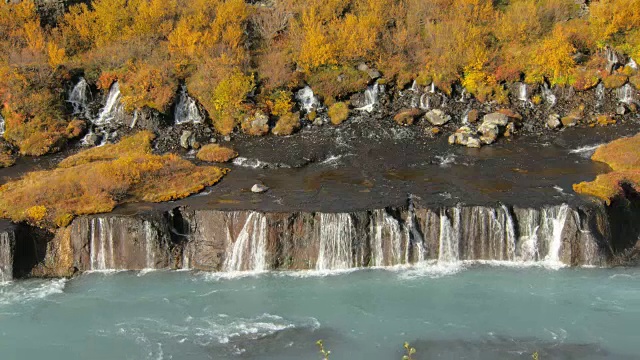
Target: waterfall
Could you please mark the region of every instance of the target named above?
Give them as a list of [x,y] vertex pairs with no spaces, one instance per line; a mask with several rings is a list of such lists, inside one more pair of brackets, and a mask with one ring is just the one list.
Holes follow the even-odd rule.
[[550,87],[545,83],[544,82],[542,89],[542,96],[546,103],[549,104],[549,107],[554,107],[557,101],[557,98]]
[[316,266],[316,270],[349,269],[352,265],[352,243],[354,232],[351,216],[349,214],[342,213],[338,214],[320,214],[320,228],[319,251]]
[[616,95],[619,101],[626,104],[630,104],[634,102],[634,92],[635,92],[632,85],[628,83],[621,87],[617,89],[616,90]]
[[562,245],[562,234],[569,211],[569,207],[566,203],[561,206],[542,209],[542,223],[541,228],[546,236],[548,245],[548,253],[545,260],[554,263],[560,262],[560,252]]
[[456,206],[453,210],[453,218],[449,219],[446,212],[446,209],[441,209],[440,216],[440,226],[439,247],[438,262],[449,263],[460,261],[459,252],[460,230],[461,208]]
[[[229,229],[227,235],[229,246],[226,253],[227,255],[223,267],[224,271],[228,272],[251,271],[263,271],[268,270],[266,256],[267,230],[267,220],[264,214],[256,212],[250,212],[238,236],[234,240]],[[239,218],[243,213],[234,213],[231,218]]]
[[505,225],[506,225],[505,233],[506,247],[506,260],[513,261],[516,257],[516,237],[515,226],[512,215],[509,209],[505,205],[501,205],[501,208],[506,219]]
[[432,82],[430,86],[430,91],[431,93],[435,93],[436,92],[435,83],[436,82]]
[[145,246],[144,249],[146,254],[145,259],[146,260],[145,265],[146,269],[156,269],[156,246],[158,242],[158,234],[154,229],[150,221],[144,221],[143,225],[144,231]]
[[430,108],[430,99],[428,94],[426,93],[425,93],[420,96],[419,105],[420,109],[425,110],[429,110]]
[[195,124],[202,123],[204,119],[201,115],[197,105],[196,101],[188,95],[187,91],[186,86],[182,86],[174,114],[175,124],[179,125],[187,123],[193,123]]
[[639,69],[638,68],[638,65],[635,60],[630,57],[629,56],[629,61],[628,61],[626,66],[627,66],[635,70]]
[[124,112],[124,108],[121,102],[121,96],[119,84],[120,83],[116,82],[111,86],[107,99],[105,106],[101,111],[97,119],[93,120],[94,124],[99,126],[111,124],[113,121],[117,121],[123,116]]
[[320,104],[317,98],[312,90],[309,86],[305,86],[305,87],[301,89],[296,93],[295,98],[298,102],[301,109],[308,113],[315,110],[319,108]]
[[14,237],[12,232],[4,232],[0,233],[0,283],[11,281],[13,278],[13,263],[14,241]]
[[403,253],[403,244],[405,244],[405,249],[409,248],[408,234],[402,231],[401,225],[395,218],[388,214],[386,210],[376,210],[373,214],[371,225],[371,265],[377,267],[397,265],[403,263],[404,258]]
[[595,91],[596,93],[596,107],[602,107],[604,103],[605,97],[605,87],[604,85],[601,81],[597,86]]
[[383,90],[379,84],[375,83],[374,85],[370,86],[366,89],[364,94],[365,98],[365,105],[361,107],[356,109],[361,111],[372,112],[374,108],[378,101],[379,93]]
[[5,121],[2,115],[0,113],[0,137],[2,137],[4,135],[5,131]]
[[524,83],[519,83],[517,84],[518,88],[518,100],[525,102],[529,101],[528,100],[528,92],[527,85]]
[[90,232],[90,270],[94,271],[117,270],[114,251],[114,240],[110,218],[105,219],[105,218],[100,217],[98,218],[92,218],[90,222],[91,231]]
[[415,93],[420,93],[421,91],[419,86],[418,85],[416,80],[415,79],[412,83],[410,90]]
[[69,103],[73,106],[73,115],[84,115],[86,116],[88,108],[89,98],[91,94],[89,86],[85,79],[82,76],[77,83],[73,88],[69,94],[69,97],[67,101]]
[[536,261],[538,257],[538,239],[539,219],[540,215],[538,211],[534,209],[526,209],[521,211],[518,217],[520,225],[520,232],[519,247],[520,245],[518,260],[526,262]]

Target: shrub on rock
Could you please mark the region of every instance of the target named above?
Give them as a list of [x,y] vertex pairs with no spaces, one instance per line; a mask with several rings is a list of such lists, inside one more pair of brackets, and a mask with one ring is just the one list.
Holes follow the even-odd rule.
[[588,182],[583,182],[573,185],[574,191],[581,194],[594,196],[604,200],[608,205],[616,197],[623,194],[622,184],[630,186],[636,191],[640,191],[640,147],[640,133],[632,137],[619,139],[598,148],[595,152],[591,159],[595,161],[603,162],[610,166],[613,171],[606,174],[598,175],[594,181]]
[[0,187],[0,216],[18,222],[25,221],[37,226],[52,228],[68,224],[74,216],[110,212],[119,204],[134,202],[160,202],[174,200],[186,197],[218,182],[229,170],[224,168],[198,166],[173,154],[163,155],[153,155],[151,145],[154,135],[148,132],[141,132],[119,142],[83,151],[64,160],[55,169],[28,173],[20,179],[9,182]]
[[210,162],[215,162],[222,163],[227,162],[239,155],[232,149],[215,144],[210,144],[202,147],[199,151],[196,156],[200,160]]
[[339,125],[343,122],[348,118],[349,112],[348,105],[343,102],[339,102],[334,104],[329,108],[328,113],[331,123],[335,125]]
[[300,124],[299,113],[287,113],[279,118],[275,126],[272,130],[273,134],[281,136],[286,136],[290,135],[299,129],[301,125]]

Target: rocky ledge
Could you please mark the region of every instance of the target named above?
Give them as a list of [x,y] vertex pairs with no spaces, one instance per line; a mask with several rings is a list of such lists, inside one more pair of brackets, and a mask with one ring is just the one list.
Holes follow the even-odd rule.
[[453,264],[463,261],[491,261],[547,264],[554,266],[608,266],[632,263],[638,255],[636,241],[640,232],[640,213],[636,200],[622,199],[608,207],[594,201],[577,206],[565,204],[536,208],[503,205],[483,206],[424,207],[418,198],[410,198],[405,206],[373,210],[336,213],[197,210],[185,206],[163,211],[153,210],[132,215],[111,214],[79,217],[68,227],[50,235],[30,228],[15,226],[4,227],[0,236],[0,267],[4,281],[15,276],[55,277],[72,275],[78,272],[105,270],[183,269],[232,272],[239,271],[295,270],[334,270],[358,267],[382,267],[426,263]]

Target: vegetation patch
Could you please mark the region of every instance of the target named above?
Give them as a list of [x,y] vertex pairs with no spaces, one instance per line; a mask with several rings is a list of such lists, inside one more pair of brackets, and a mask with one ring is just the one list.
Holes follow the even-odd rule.
[[151,141],[155,138],[152,133],[144,131],[124,139],[119,143],[83,151],[64,160],[55,169],[28,173],[20,179],[9,182],[0,188],[0,216],[18,222],[25,221],[34,225],[49,228],[66,226],[75,216],[81,215],[110,212],[119,204],[131,202],[160,202],[174,200],[186,197],[218,182],[230,170],[221,168],[198,166],[173,154],[163,155],[154,155],[151,151]]
[[227,162],[234,158],[239,154],[232,149],[215,144],[210,144],[202,147],[199,151],[196,156],[200,160],[210,162],[215,162],[222,163]]
[[608,205],[615,197],[623,194],[622,184],[625,184],[640,192],[640,133],[632,137],[619,139],[598,148],[591,159],[595,161],[606,163],[613,171],[606,174],[598,175],[594,181],[588,182],[582,182],[573,186],[575,192],[582,194],[594,196],[604,200]]
[[281,136],[286,136],[290,135],[296,131],[301,127],[300,121],[300,117],[299,113],[287,113],[279,118],[275,126],[272,130],[273,134]]
[[329,108],[328,113],[332,124],[339,125],[347,119],[349,114],[349,109],[347,104],[343,102],[339,102],[334,104]]

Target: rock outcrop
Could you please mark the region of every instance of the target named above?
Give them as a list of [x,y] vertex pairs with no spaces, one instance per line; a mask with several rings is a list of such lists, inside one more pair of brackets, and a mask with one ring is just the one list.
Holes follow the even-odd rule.
[[[134,216],[112,215],[81,217],[46,243],[43,260],[34,266],[31,276],[67,276],[77,271],[162,269],[190,269],[208,271],[327,270],[437,262],[448,263],[467,261],[543,262],[553,265],[580,266],[584,265],[605,266],[616,263],[618,254],[625,252],[634,242],[621,244],[619,226],[613,223],[606,207],[597,204],[581,206],[558,205],[536,209],[498,205],[494,207],[481,206],[423,207],[411,201],[407,207],[343,213],[320,213],[304,212],[278,213],[247,211],[195,210],[185,208]],[[7,277],[14,241],[10,234],[2,234],[2,275]]]

